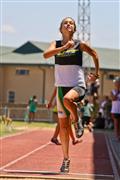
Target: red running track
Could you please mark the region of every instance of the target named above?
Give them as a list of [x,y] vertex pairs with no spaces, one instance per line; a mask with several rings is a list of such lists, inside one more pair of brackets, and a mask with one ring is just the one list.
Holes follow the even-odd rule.
[[[36,171],[40,171],[42,176],[44,174],[41,172],[46,172],[47,178],[48,176],[47,172],[53,172],[53,174],[58,173],[62,162],[62,157],[61,146],[59,146],[49,143],[53,133],[53,130],[36,130],[34,131],[28,131],[24,133],[17,135],[0,139],[1,147],[1,175],[13,174],[13,172],[9,173],[4,170],[9,170]],[[72,145],[70,141],[70,157],[71,159],[70,174],[68,174],[66,178],[75,176],[76,178],[85,176],[89,177],[93,176],[100,177],[104,179],[113,179],[113,172],[111,163],[106,142],[104,133],[92,133],[86,132],[82,138],[82,142],[76,145]],[[41,174],[33,173],[36,177]],[[16,172],[17,175],[21,173]],[[55,175],[56,178],[60,176]],[[28,176],[31,173],[27,173]]]

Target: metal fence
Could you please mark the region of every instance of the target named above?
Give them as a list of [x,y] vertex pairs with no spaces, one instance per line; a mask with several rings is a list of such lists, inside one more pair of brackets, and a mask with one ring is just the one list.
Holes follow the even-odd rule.
[[[0,108],[0,115],[5,115],[13,119],[14,120],[22,120],[27,121],[28,115],[28,109],[23,107],[2,107],[4,108]],[[35,114],[35,121],[51,122],[55,121],[53,119],[53,111],[50,109],[48,109],[43,107],[39,107],[41,108],[37,108],[37,112]]]

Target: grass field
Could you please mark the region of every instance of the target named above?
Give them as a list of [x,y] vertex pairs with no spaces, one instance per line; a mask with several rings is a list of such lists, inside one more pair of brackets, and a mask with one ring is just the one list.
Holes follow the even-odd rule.
[[34,122],[29,124],[23,121],[13,121],[12,124],[12,128],[10,128],[6,127],[3,123],[0,123],[0,137],[1,137],[14,134],[17,133],[30,129],[41,128],[54,128],[55,126],[55,124],[54,123],[42,122]]

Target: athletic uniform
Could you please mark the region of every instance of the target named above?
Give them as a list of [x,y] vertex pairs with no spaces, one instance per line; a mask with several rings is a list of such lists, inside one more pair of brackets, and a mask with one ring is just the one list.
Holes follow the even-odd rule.
[[89,125],[91,117],[91,114],[93,110],[91,105],[89,103],[85,104],[81,109],[82,115],[82,123],[84,127],[85,123],[87,125]]
[[[82,60],[83,54],[81,50],[80,49],[80,42],[75,40],[74,43],[75,44],[73,48],[66,50],[63,51],[55,55],[55,85],[57,88],[57,103],[58,117],[60,118],[64,118],[68,116],[69,114],[69,113],[63,104],[63,98],[66,93],[71,89],[73,89],[79,93],[80,97],[74,101],[80,101],[85,95],[86,83],[85,85],[84,73],[82,69]],[[58,41],[56,41],[56,48],[61,47],[62,45],[60,40]]]
[[112,93],[115,97],[117,93],[117,99],[113,101],[112,102],[112,109],[111,110],[112,116],[116,118],[116,119],[120,119],[120,90],[118,93],[117,90],[112,90]]
[[35,99],[31,98],[29,101],[29,112],[35,113],[37,110],[37,99]]

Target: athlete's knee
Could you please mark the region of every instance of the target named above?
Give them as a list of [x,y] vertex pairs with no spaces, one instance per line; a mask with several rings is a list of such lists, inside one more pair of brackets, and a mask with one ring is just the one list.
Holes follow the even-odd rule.
[[73,102],[72,98],[65,96],[64,95],[63,101],[64,105],[65,105],[69,104]]

